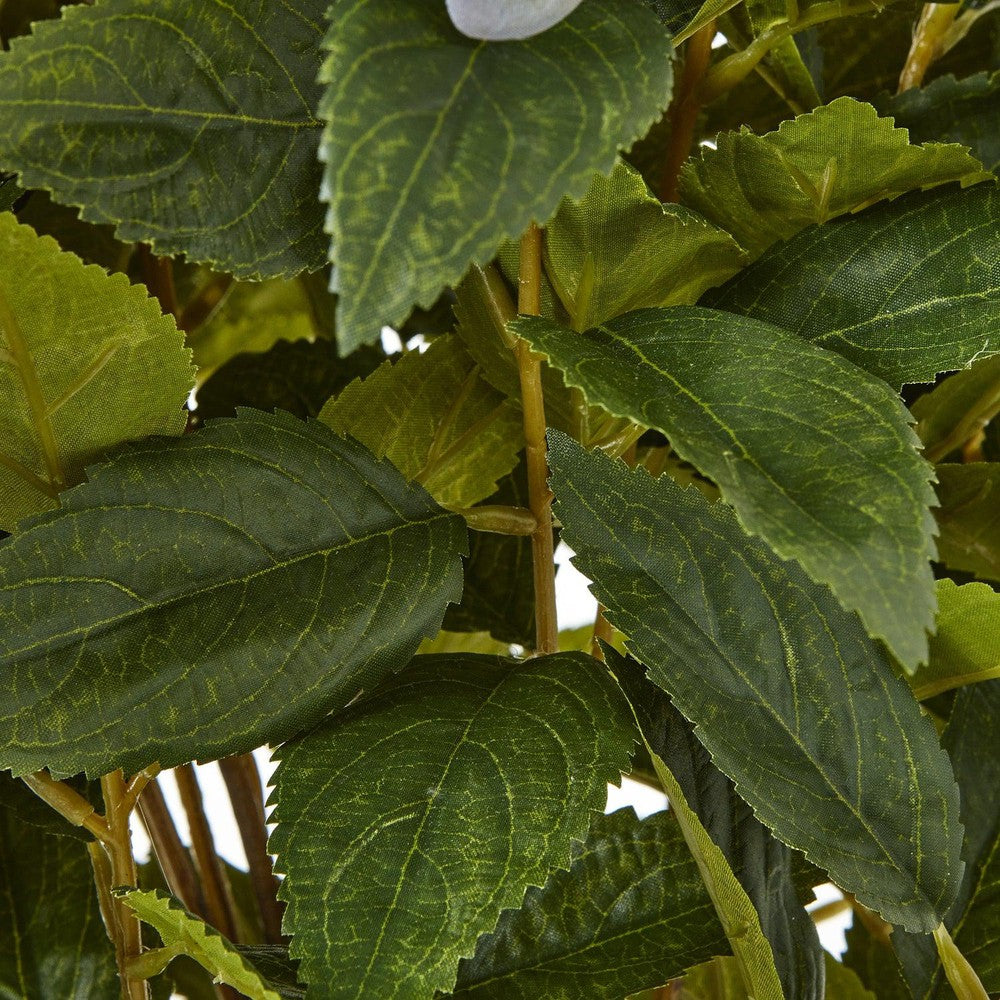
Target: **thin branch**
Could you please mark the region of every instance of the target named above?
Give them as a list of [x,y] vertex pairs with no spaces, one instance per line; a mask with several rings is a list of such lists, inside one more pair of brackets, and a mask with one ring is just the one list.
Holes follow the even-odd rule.
[[925,3],[920,16],[906,61],[900,75],[897,93],[901,93],[909,89],[920,86],[932,62],[942,54],[945,36],[952,26],[961,5],[956,2],[947,4],[939,3]]
[[91,803],[69,786],[52,778],[47,771],[39,771],[23,777],[25,784],[57,812],[74,825],[85,829],[101,842],[106,844],[111,842],[112,834],[108,824]]
[[171,258],[155,256],[147,244],[139,244],[139,258],[145,284],[152,295],[158,300],[163,313],[176,318],[179,312]]
[[154,779],[146,786],[138,800],[138,810],[148,834],[156,857],[170,891],[192,913],[205,917],[205,906],[191,858],[181,841],[167,806],[158,782]]
[[256,899],[267,943],[280,945],[283,941],[282,928],[283,905],[277,899],[278,881],[273,872],[272,861],[267,849],[266,820],[262,785],[255,761],[249,753],[220,760],[219,764],[228,792],[248,863],[250,879]]
[[150,782],[159,774],[161,769],[159,763],[151,765],[134,775],[126,787],[122,807],[130,813],[135,810],[139,797]]

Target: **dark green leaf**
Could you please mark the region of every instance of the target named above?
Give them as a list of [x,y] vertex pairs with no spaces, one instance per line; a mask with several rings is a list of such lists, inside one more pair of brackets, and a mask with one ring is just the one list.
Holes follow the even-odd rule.
[[961,875],[958,794],[947,758],[938,745],[936,733],[882,648],[867,636],[855,615],[845,612],[826,588],[813,583],[795,564],[782,562],[762,543],[745,535],[727,505],[708,503],[696,489],[680,489],[667,476],[658,479],[582,449],[565,436],[550,431],[552,482],[564,535],[612,623],[629,637],[629,648],[646,665],[651,680],[670,694],[679,710],[695,724],[697,736],[761,821],[883,916],[917,930],[932,930],[952,901]]
[[964,368],[975,359],[1000,350],[1000,241],[995,237],[1000,226],[1000,189],[990,183],[967,189],[951,188],[907,195],[894,203],[808,229],[771,249],[722,288],[708,293],[702,303],[774,324],[840,354],[899,389],[905,383],[932,381],[938,372]]
[[19,814],[0,808],[0,997],[4,1000],[121,1000],[113,950],[101,920],[91,866],[84,845],[75,839],[40,835],[35,825],[22,823]]
[[570,870],[557,872],[542,889],[530,888],[520,909],[504,912],[495,932],[480,939],[475,956],[460,963],[454,1000],[579,1000],[619,1000],[625,993],[680,975],[687,966],[725,950],[728,945],[694,861],[689,853],[675,817],[670,812],[659,812],[640,822],[629,808],[595,819],[585,843],[576,853]]
[[913,996],[906,985],[898,960],[889,941],[881,939],[871,932],[859,918],[855,917],[852,925],[846,932],[847,949],[843,956],[845,966],[853,971],[866,988],[873,992],[878,1000],[913,1000]]
[[329,85],[320,110],[330,125],[324,133],[325,187],[331,202],[329,221],[339,294],[338,337],[343,351],[376,338],[383,323],[399,324],[416,304],[429,308],[444,286],[457,283],[472,262],[485,263],[505,238],[519,236],[532,219],[545,222],[565,195],[582,196],[595,171],[610,171],[617,151],[643,134],[669,100],[671,44],[664,26],[640,0],[589,0],[552,29],[521,42],[479,43],[457,32],[443,3],[422,0],[345,0],[330,7],[331,25],[325,44],[329,52],[320,78]]
[[917,454],[908,414],[893,391],[837,355],[766,323],[697,307],[640,310],[579,336],[537,319],[517,321],[514,328],[563,371],[568,384],[582,388],[591,402],[666,434],[676,452],[712,479],[735,509],[745,529],[764,538],[781,557],[797,559],[815,581],[829,584],[846,608],[858,610],[872,634],[884,639],[910,671],[927,656],[926,633],[933,621],[934,591],[928,559],[934,556],[931,469]]
[[91,481],[63,495],[64,508],[31,522],[0,546],[0,658],[4,691],[0,764],[22,774],[46,766],[63,773],[102,774],[120,767],[131,773],[157,760],[165,767],[196,758],[225,756],[291,737],[407,663],[422,638],[438,631],[445,604],[459,595],[465,525],[353,440],[339,438],[318,422],[303,423],[287,415],[244,411],[238,419],[217,421],[196,434],[131,449],[91,472]]
[[[824,992],[823,954],[815,926],[799,901],[792,878],[793,852],[755,818],[750,807],[737,793],[732,783],[715,765],[688,722],[660,689],[646,679],[641,665],[606,648],[607,659],[633,709],[656,768],[690,846],[701,865],[711,873],[708,883],[724,926],[728,928],[734,953],[742,957],[745,969],[768,962],[779,978],[781,995],[798,1000],[822,1000]],[[742,900],[737,902],[740,888],[756,914],[758,926],[747,930]],[[764,973],[759,968],[748,974],[750,993],[759,994]],[[754,946],[753,937],[761,934],[765,940]]]
[[321,92],[315,81],[325,2],[263,3],[259,0],[211,1],[193,6],[183,0],[161,0],[153,11],[141,0],[108,0],[99,4],[68,7],[60,20],[37,24],[31,37],[17,40],[0,62],[0,164],[20,172],[24,185],[50,190],[58,202],[82,207],[84,220],[115,224],[120,239],[148,241],[161,254],[180,254],[245,278],[294,273],[323,264],[322,212],[316,200],[321,170],[315,159],[321,126],[313,114]]
[[938,549],[941,560],[950,568],[970,572],[981,578],[1000,582],[1000,463],[977,462],[965,464],[947,464],[937,466],[939,508],[935,511],[939,528]]
[[0,175],[0,212],[12,211],[14,205],[25,192],[18,184],[16,175]]
[[[93,839],[92,835],[84,829],[70,823],[26,786],[23,781],[13,778],[9,772],[0,771],[0,822],[4,821],[4,810],[9,810],[14,814],[6,819],[12,824],[27,824],[48,835],[70,837],[86,842]],[[64,779],[73,789],[92,803],[98,811],[103,811],[103,800],[99,785],[95,782],[89,782],[81,776]]]
[[279,751],[281,761],[276,775],[277,827],[269,844],[286,876],[280,895],[289,902],[284,924],[293,935],[291,950],[313,999],[424,996],[454,987],[458,959],[472,955],[479,935],[493,930],[502,909],[521,905],[527,886],[542,885],[555,869],[569,867],[571,840],[583,841],[593,813],[604,808],[607,784],[627,768],[635,731],[626,704],[602,665],[582,654],[558,654],[523,662],[468,655],[417,657],[410,668],[368,699]]

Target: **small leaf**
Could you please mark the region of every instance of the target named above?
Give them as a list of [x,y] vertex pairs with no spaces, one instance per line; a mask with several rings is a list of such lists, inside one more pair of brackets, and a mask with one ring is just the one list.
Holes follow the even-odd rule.
[[815,581],[828,584],[846,608],[858,610],[872,634],[884,639],[909,671],[927,656],[926,630],[933,624],[934,594],[929,559],[934,556],[931,469],[918,455],[907,412],[890,388],[834,354],[767,324],[698,307],[639,310],[577,337],[541,319],[519,319],[512,328],[563,371],[567,384],[582,388],[590,402],[667,435],[675,452],[712,479],[735,509],[745,529],[764,538],[779,556],[797,559]]
[[153,14],[143,0],[108,0],[99,4],[66,7],[60,20],[36,24],[32,36],[15,41],[0,62],[0,164],[19,172],[25,186],[50,190],[59,203],[83,207],[82,217],[89,222],[114,224],[120,239],[150,242],[161,255],[185,254],[190,261],[211,263],[240,277],[288,275],[323,265],[322,214],[315,200],[321,177],[316,155],[321,123],[312,115],[320,94],[315,78],[324,4],[321,0],[301,0],[294,5],[213,0],[196,8],[183,0],[161,0]]
[[84,467],[123,442],[158,434],[180,434],[186,425],[184,403],[194,381],[189,355],[172,319],[162,315],[157,302],[121,274],[109,275],[98,266],[86,266],[74,255],[62,252],[52,238],[38,236],[7,212],[0,215],[0,395],[6,402],[0,413],[0,529],[10,530],[20,519],[57,506],[58,492],[82,480]]
[[670,99],[671,47],[668,33],[641,0],[589,0],[551,29],[530,39],[499,44],[471,40],[454,29],[444,3],[420,0],[351,0],[333,5],[321,79],[329,85],[319,110],[328,123],[322,145],[339,303],[337,315],[338,337],[342,352],[376,339],[383,324],[398,325],[416,304],[428,308],[444,286],[456,284],[472,263],[486,263],[504,239],[519,236],[531,221],[546,222],[564,195],[581,196],[596,171],[610,171],[617,151],[643,134]]
[[895,202],[803,231],[786,243],[774,246],[721,289],[708,293],[703,304],[772,323],[843,356],[898,389],[905,383],[932,381],[938,372],[964,368],[976,359],[1000,350],[1000,243],[995,236],[1000,225],[1000,189],[989,183],[968,189],[950,188],[906,195]]
[[629,808],[595,819],[585,843],[576,853],[569,871],[556,872],[542,889],[530,888],[520,909],[503,912],[495,932],[480,938],[474,957],[460,962],[454,1000],[579,1000],[620,1000],[624,993],[681,974],[686,966],[726,949],[726,941],[695,863],[687,849],[675,817],[668,812],[657,813],[640,822]]
[[880,118],[873,107],[850,98],[839,98],[830,104],[782,123],[778,130],[759,137],[746,129],[717,136],[717,148],[702,147],[700,157],[689,160],[680,173],[681,200],[735,236],[739,244],[756,257],[775,241],[788,238],[812,223],[820,223],[886,198],[960,179],[968,183],[985,177],[980,164],[962,146],[933,143],[922,146],[910,146],[905,129],[895,129],[891,118]]
[[523,440],[521,409],[482,379],[478,367],[458,339],[447,335],[435,339],[425,352],[411,351],[394,362],[387,361],[366,379],[354,381],[324,406],[318,418],[340,434],[350,434],[362,442],[379,458],[388,457],[406,478],[421,483],[443,506],[468,507],[494,493],[499,480],[514,468]]
[[555,869],[569,867],[571,840],[583,841],[593,813],[604,806],[607,784],[627,768],[634,732],[628,709],[602,665],[581,654],[558,654],[522,662],[468,655],[421,657],[373,696],[278,751],[281,762],[276,774],[276,829],[269,843],[287,877],[279,894],[290,903],[284,920],[311,999],[431,995],[454,987],[458,960],[472,954],[480,934],[493,930],[502,909],[520,906],[527,886],[542,885]]
[[854,971],[835,959],[831,954],[825,953],[827,984],[826,997],[830,1000],[882,1000],[866,988]]
[[287,415],[243,411],[239,419],[216,421],[194,435],[124,451],[113,462],[92,470],[90,481],[63,495],[64,508],[25,524],[19,534],[0,544],[0,676],[7,695],[0,711],[0,765],[21,774],[46,766],[63,774],[98,774],[230,755],[298,734],[408,662],[423,637],[437,633],[445,605],[460,593],[465,524],[352,440],[339,438],[318,422],[303,423]]
[[176,949],[194,959],[213,976],[215,982],[224,983],[236,989],[249,1000],[282,1000],[280,994],[269,985],[228,939],[199,918],[191,914],[174,898],[156,891],[147,892],[132,890],[116,893],[117,897],[145,922],[155,928],[167,949]]
[[939,529],[938,549],[940,558],[949,568],[969,572],[982,579],[1000,582],[1000,463],[975,462],[966,464],[946,464],[937,466],[939,508],[935,511]]
[[597,174],[582,201],[565,200],[546,230],[547,270],[572,320],[573,329],[581,331],[639,307],[694,303],[705,290],[737,272],[746,257],[731,236],[679,205],[664,205],[650,193],[638,172],[620,160],[609,177]]
[[524,39],[546,30],[567,16],[580,4],[581,0],[495,0],[491,3],[484,3],[480,0],[447,0],[447,8],[454,24],[461,32],[473,38],[497,41]]
[[579,569],[591,579],[609,620],[627,636],[630,650],[646,665],[651,680],[670,694],[677,708],[696,725],[696,735],[762,822],[885,918],[917,930],[932,930],[954,897],[962,872],[957,788],[933,727],[879,645],[867,637],[856,616],[843,610],[825,587],[812,583],[795,564],[782,562],[762,543],[744,534],[728,506],[708,503],[697,490],[678,488],[667,476],[658,479],[582,449],[565,436],[551,431],[549,452],[557,513]]

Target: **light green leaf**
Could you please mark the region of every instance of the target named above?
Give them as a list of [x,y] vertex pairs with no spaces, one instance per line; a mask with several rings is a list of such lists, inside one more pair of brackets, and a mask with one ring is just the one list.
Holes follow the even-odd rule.
[[730,235],[679,205],[664,205],[650,193],[638,171],[619,160],[610,177],[596,175],[586,196],[580,201],[565,200],[546,229],[546,259],[548,273],[572,321],[573,328],[581,331],[639,307],[694,303],[707,288],[720,283],[738,271],[746,256]]
[[830,104],[783,123],[777,130],[760,137],[746,130],[718,135],[716,149],[702,147],[700,156],[689,160],[680,174],[681,200],[736,237],[737,241],[755,257],[777,240],[787,239],[805,227],[910,191],[960,179],[969,182],[986,177],[979,163],[961,146],[933,143],[922,146],[910,146],[905,129],[895,129],[891,118],[880,118],[873,107],[850,98],[840,98]]
[[661,811],[640,822],[630,807],[595,819],[585,843],[576,851],[570,870],[555,873],[542,889],[530,888],[520,909],[503,912],[496,931],[481,938],[473,958],[460,962],[454,1000],[602,1000],[620,1000],[625,993],[679,975],[688,965],[726,949],[726,939],[674,815]]
[[898,125],[907,128],[914,141],[941,140],[960,143],[971,148],[971,152],[989,169],[995,172],[1000,168],[1000,72],[982,72],[959,80],[952,75],[941,76],[923,88],[912,88],[899,95],[883,95],[877,102],[880,112],[894,117]]
[[423,640],[418,650],[418,654],[467,653],[497,655],[506,656],[510,654],[510,644],[501,642],[495,639],[487,632],[462,632],[441,630],[435,637]]
[[423,0],[344,0],[330,8],[331,25],[325,44],[329,53],[320,78],[329,85],[319,110],[330,126],[324,131],[325,190],[330,200],[328,223],[336,266],[338,338],[343,352],[377,337],[382,324],[400,324],[415,304],[428,308],[444,286],[457,283],[472,262],[484,264],[504,239],[519,236],[531,221],[546,222],[565,195],[582,196],[595,172],[611,170],[616,152],[643,134],[670,100],[672,47],[666,30],[641,0],[589,0],[552,29],[524,41],[493,43],[470,40],[453,27],[444,4]]
[[828,584],[846,608],[859,611],[871,633],[885,640],[909,671],[927,656],[926,629],[933,625],[934,593],[929,558],[934,556],[931,469],[918,455],[907,412],[893,391],[840,357],[768,324],[698,307],[640,310],[578,336],[538,319],[519,320],[513,328],[562,370],[568,384],[582,387],[590,402],[664,433],[677,453],[711,478],[736,510],[744,529],[765,539],[780,557],[798,560],[814,580]]
[[281,1000],[280,994],[270,986],[229,940],[199,918],[191,914],[174,898],[156,891],[131,890],[115,893],[120,900],[157,931],[166,950],[192,957],[213,976],[215,982],[228,984],[250,1000]]
[[739,966],[747,991],[757,1000],[793,998],[797,1000],[822,1000],[824,979],[822,951],[814,924],[797,898],[792,876],[793,853],[754,818],[750,806],[738,795],[731,781],[716,766],[689,724],[661,690],[645,678],[643,666],[604,647],[608,662],[631,705],[653,764],[689,848],[698,865]]
[[[17,811],[0,808],[0,1000],[121,1000],[113,948],[102,925],[92,871],[84,845],[74,838],[40,835],[37,826],[23,823]],[[0,794],[7,792],[6,782]]]
[[915,697],[924,701],[950,689],[1000,677],[1000,595],[986,584],[974,583],[958,586],[952,580],[942,579],[937,582],[938,610],[935,635],[931,637],[929,662],[909,678]]
[[571,840],[583,841],[592,817],[606,802],[606,784],[626,769],[635,734],[628,708],[601,663],[580,654],[558,654],[523,662],[469,655],[421,657],[378,692],[277,753],[275,831],[269,843],[287,877],[279,894],[290,903],[284,920],[311,999],[425,996],[454,987],[458,959],[472,955],[480,934],[493,930],[502,909],[521,905],[527,886],[542,885],[555,869],[569,867]]
[[854,971],[835,959],[831,954],[825,953],[827,983],[826,996],[828,1000],[881,1000],[866,988]]
[[213,0],[194,6],[184,0],[161,0],[153,7],[143,0],[105,0],[97,5],[69,6],[60,20],[38,23],[30,37],[16,40],[0,60],[0,164],[19,173],[25,186],[50,190],[59,203],[83,207],[82,217],[90,222],[115,224],[120,239],[150,242],[159,254],[179,254],[241,277],[267,277],[322,266],[322,212],[315,200],[321,176],[316,157],[321,124],[312,114],[321,94],[315,79],[325,2],[261,3],[257,0]]
[[970,572],[981,578],[1000,582],[1000,463],[975,462],[966,464],[946,464],[937,466],[939,507],[936,511],[939,529],[938,549],[941,560],[950,568]]
[[[1000,756],[996,735],[1000,720],[1000,681],[993,680],[959,690],[941,745],[949,752],[961,793],[965,836],[962,854],[966,867],[959,894],[944,920],[962,954],[971,963],[990,995],[1000,991],[1000,813],[995,792],[1000,784]],[[944,979],[935,945],[929,937],[904,934],[897,929],[891,936],[914,998],[921,1000],[948,1000],[954,996]]]
[[0,680],[7,695],[0,710],[0,765],[20,774],[46,766],[63,774],[95,774],[225,756],[292,737],[406,664],[423,637],[438,632],[445,604],[459,596],[465,524],[352,440],[339,438],[321,424],[247,410],[236,420],[218,420],[194,435],[126,450],[111,463],[91,470],[90,481],[63,495],[63,508],[26,524],[0,546]]
[[463,508],[484,499],[496,490],[498,481],[515,467],[523,439],[521,408],[498,392],[481,377],[479,368],[456,337],[445,335],[434,340],[425,352],[413,351],[392,362],[388,361],[367,378],[355,381],[324,406],[318,418],[341,434],[350,434],[362,442],[379,458],[388,457],[406,478],[422,484],[442,505]]
[[867,637],[857,617],[844,611],[825,587],[813,583],[795,564],[782,562],[763,543],[744,534],[728,506],[708,503],[697,490],[678,488],[667,476],[658,479],[582,449],[565,436],[550,431],[551,480],[565,537],[612,623],[628,636],[629,649],[646,665],[651,680],[670,694],[677,708],[696,725],[696,735],[762,822],[885,918],[917,930],[932,930],[954,897],[961,874],[957,788],[933,727],[879,645]]
[[7,212],[0,215],[0,396],[6,403],[0,411],[0,529],[10,530],[20,519],[56,506],[59,491],[80,481],[85,466],[123,442],[157,434],[179,434],[185,427],[184,403],[194,381],[189,355],[172,319],[165,317],[143,286],[132,286],[124,275],[109,275],[98,266],[84,266],[76,256],[62,252],[52,238],[41,238]]
[[990,183],[968,189],[950,188],[906,195],[893,203],[809,229],[774,247],[722,288],[707,295],[702,304],[770,322],[837,353],[897,388],[906,383],[933,381],[938,372],[963,368],[979,357],[1000,351],[1000,243],[995,236],[1000,226],[1000,189]]
[[979,433],[1000,410],[1000,357],[994,356],[979,361],[947,378],[931,391],[919,397],[912,407],[913,415],[918,419],[917,432],[925,446],[925,453],[930,461],[939,462],[950,455]]

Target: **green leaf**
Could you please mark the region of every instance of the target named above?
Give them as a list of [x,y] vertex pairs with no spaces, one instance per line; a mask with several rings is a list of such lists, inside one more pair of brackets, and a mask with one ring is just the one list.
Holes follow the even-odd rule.
[[969,146],[973,155],[995,173],[1000,167],[1000,72],[989,73],[983,72],[958,80],[952,75],[940,77],[923,88],[912,88],[898,95],[880,97],[877,103],[880,112],[894,117],[898,125],[907,128],[914,141],[943,140]]
[[425,996],[454,987],[458,959],[472,955],[479,935],[493,930],[502,909],[520,906],[527,886],[542,885],[555,869],[569,867],[571,840],[583,841],[593,813],[604,808],[607,784],[626,770],[635,734],[628,709],[601,663],[580,654],[558,654],[522,662],[468,655],[421,657],[373,696],[278,751],[276,829],[269,843],[287,877],[279,894],[290,903],[284,920],[311,999]]
[[702,304],[772,323],[839,354],[899,389],[904,383],[933,381],[938,372],[963,368],[979,357],[1000,351],[1000,249],[995,235],[1000,225],[1000,189],[991,183],[967,189],[951,188],[908,195],[891,204],[805,230],[786,243],[771,247],[762,257],[719,290],[708,293]]
[[835,959],[831,954],[825,953],[827,981],[826,997],[830,1000],[882,1000],[865,988],[857,974],[851,969]]
[[[102,924],[91,868],[84,845],[72,838],[40,835],[36,825],[23,823],[15,811],[0,808],[0,999],[9,1000],[120,1000],[120,989],[113,950]],[[0,794],[6,795],[6,781]]]
[[0,529],[10,530],[22,518],[57,506],[58,492],[81,480],[85,466],[122,442],[157,434],[179,434],[185,427],[184,403],[194,380],[189,358],[173,320],[162,315],[156,301],[149,298],[144,287],[130,285],[125,275],[109,275],[97,266],[84,266],[76,256],[62,252],[52,238],[41,238],[7,212],[0,215],[0,397],[6,401],[0,412]]
[[738,795],[731,781],[716,766],[689,724],[661,690],[645,678],[643,666],[605,647],[608,664],[631,704],[656,771],[703,878],[744,975],[747,991],[758,1000],[768,997],[822,1000],[824,986],[822,951],[814,924],[797,898],[793,877],[793,853],[754,818],[750,806]]
[[17,182],[16,175],[11,174],[6,176],[0,176],[0,212],[12,211],[14,205],[25,193]]
[[1000,463],[975,462],[966,464],[946,464],[937,466],[939,508],[935,511],[939,529],[938,549],[941,560],[950,568],[972,573],[981,578],[1000,581],[1000,475]]
[[616,152],[643,134],[669,101],[671,84],[670,35],[641,0],[589,0],[553,28],[528,40],[502,43],[477,42],[457,32],[443,3],[420,0],[345,0],[330,7],[331,26],[324,44],[329,53],[320,78],[329,85],[319,110],[329,124],[321,144],[338,292],[338,337],[343,352],[377,337],[382,324],[398,325],[415,304],[428,308],[444,286],[457,283],[471,263],[486,263],[504,239],[519,236],[531,221],[546,222],[565,195],[582,196],[595,172],[611,170]]
[[0,546],[0,658],[5,699],[0,715],[0,765],[20,774],[46,766],[63,774],[137,770],[157,760],[166,768],[185,761],[225,756],[289,738],[408,663],[422,637],[438,632],[445,604],[460,593],[465,524],[351,439],[340,439],[318,422],[303,423],[287,415],[244,411],[238,419],[216,421],[195,435],[127,450],[112,462],[92,470],[90,481],[63,496],[64,508],[34,520]]
[[423,641],[418,650],[418,654],[467,653],[497,655],[506,656],[510,654],[510,644],[498,641],[487,632],[463,632],[442,630],[434,637]]
[[762,536],[780,557],[797,559],[815,581],[828,584],[846,608],[858,610],[872,634],[884,639],[910,671],[927,656],[926,630],[933,623],[934,595],[929,559],[934,556],[931,469],[916,452],[908,414],[897,396],[885,385],[834,354],[768,324],[698,307],[640,310],[577,337],[540,319],[519,320],[513,328],[562,370],[568,384],[583,388],[589,401],[665,434],[676,452],[716,482],[748,532]]
[[473,958],[460,962],[454,1000],[578,1000],[619,1000],[626,993],[681,974],[687,966],[726,949],[726,939],[674,815],[661,811],[640,822],[630,807],[595,820],[585,843],[576,851],[570,870],[555,873],[542,889],[530,888],[520,909],[503,912],[496,931],[481,938]]
[[[966,871],[957,898],[944,920],[961,952],[969,960],[990,994],[1000,991],[1000,954],[998,928],[1000,924],[1000,812],[995,791],[1000,784],[1000,756],[995,735],[1000,724],[1000,681],[994,680],[959,690],[942,742],[951,758],[962,799],[962,820],[966,830],[962,853]],[[953,995],[943,978],[935,945],[929,937],[903,934],[897,929],[892,938],[914,998],[945,1000]]]
[[852,926],[846,930],[847,949],[843,955],[844,967],[851,969],[862,983],[880,1000],[913,1000],[913,996],[906,984],[897,958],[889,941],[881,939],[871,932],[861,920],[855,917]]
[[388,457],[406,478],[420,483],[444,506],[466,508],[495,492],[498,480],[514,469],[523,439],[521,409],[488,384],[458,338],[445,335],[434,340],[425,352],[411,351],[394,362],[388,361],[367,378],[355,381],[324,406],[318,418],[341,434],[350,434],[362,442],[378,457]]
[[546,230],[546,259],[548,273],[578,332],[639,307],[694,303],[707,288],[720,283],[738,271],[746,256],[730,235],[678,205],[664,205],[650,193],[638,171],[619,160],[610,177],[596,175],[586,196],[580,201],[565,200]]
[[[19,172],[24,186],[47,189],[62,204],[82,206],[85,221],[114,224],[120,239],[149,242],[160,255],[185,254],[190,261],[209,262],[242,278],[290,274],[323,265],[322,213],[315,201],[321,174],[316,159],[321,123],[312,115],[321,94],[315,79],[325,2],[302,0],[296,4],[214,0],[194,8],[184,0],[161,0],[153,11],[141,0],[104,0],[100,4],[67,7],[60,20],[38,23],[30,37],[16,40],[0,61],[0,164]],[[81,58],[86,50],[101,58]]]
[[651,680],[670,694],[677,708],[696,725],[696,735],[762,822],[885,918],[917,930],[932,930],[954,897],[961,874],[957,788],[935,732],[880,645],[867,637],[855,615],[845,612],[825,587],[813,583],[795,564],[782,562],[762,543],[745,535],[728,506],[708,503],[697,490],[678,488],[667,476],[658,479],[582,449],[565,436],[550,431],[552,482],[564,535],[612,623],[629,637],[629,649],[646,665]]
[[316,417],[332,395],[346,387],[353,379],[370,375],[385,358],[384,352],[374,347],[364,347],[345,358],[338,357],[333,343],[325,339],[311,342],[307,340],[279,341],[267,352],[239,354],[213,373],[198,390],[196,417],[199,423],[210,418],[235,415],[238,407],[248,406],[267,411],[277,408],[302,418]]
[[931,637],[929,661],[909,679],[915,695],[919,700],[926,700],[951,689],[1000,677],[1000,595],[986,584],[974,583],[958,586],[952,580],[942,579],[937,582],[938,610],[935,635]]
[[[8,771],[0,771],[0,822],[4,821],[4,810],[9,810],[13,815],[7,818],[11,824],[27,824],[47,835],[73,838],[86,842],[92,841],[93,837],[88,831],[69,822],[27,787],[24,782],[11,776]],[[65,779],[65,783],[82,796],[90,801],[97,811],[103,811],[103,798],[98,783],[86,781],[81,775]]]
[[269,985],[228,939],[199,918],[186,911],[176,899],[156,891],[131,890],[115,893],[121,901],[158,932],[166,949],[190,956],[211,973],[216,981],[233,987],[249,1000],[281,1000],[280,994]]
[[735,236],[740,245],[756,257],[774,242],[789,238],[812,223],[822,223],[834,217],[910,191],[960,179],[969,182],[985,177],[980,165],[963,147],[938,143],[910,146],[905,129],[895,129],[891,119],[879,117],[873,106],[843,97],[827,105],[783,123],[777,130],[760,137],[746,130],[718,135],[716,148],[701,147],[700,156],[688,161],[680,176],[681,200]]

